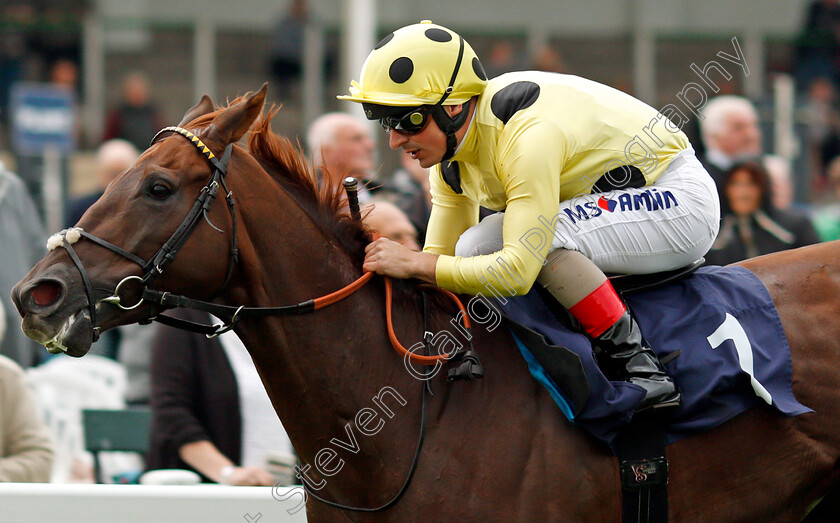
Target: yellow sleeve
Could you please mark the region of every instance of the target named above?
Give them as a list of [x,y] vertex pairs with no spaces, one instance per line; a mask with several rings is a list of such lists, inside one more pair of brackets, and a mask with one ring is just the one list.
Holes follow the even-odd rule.
[[478,222],[479,207],[477,203],[462,195],[456,193],[442,180],[439,163],[430,170],[430,190],[432,201],[432,207],[423,252],[450,256],[454,254],[457,241],[463,232]]
[[[518,125],[508,125],[500,135],[497,168],[505,188],[507,205],[503,225],[503,250],[487,255],[469,257],[439,256],[436,266],[436,280],[438,285],[451,291],[471,294],[488,293],[488,284],[493,286],[498,294],[508,296],[526,294],[535,282],[550,247],[554,231],[548,231],[540,221],[540,216],[551,224],[559,209],[560,176],[563,166],[567,142],[562,131],[553,123],[529,121]],[[535,228],[542,230],[546,239],[538,249],[531,250],[520,241]]]

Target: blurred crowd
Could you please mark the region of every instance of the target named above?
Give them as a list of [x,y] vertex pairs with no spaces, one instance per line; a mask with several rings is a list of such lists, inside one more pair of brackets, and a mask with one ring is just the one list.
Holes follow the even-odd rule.
[[[42,203],[41,159],[11,155],[16,168],[0,163],[0,368],[0,481],[95,481],[91,458],[84,450],[80,413],[85,408],[141,409],[151,413],[151,431],[145,463],[111,462],[105,481],[134,481],[144,469],[184,469],[194,471],[202,480],[237,485],[271,485],[288,475],[288,467],[294,464],[294,450],[267,397],[246,349],[232,332],[213,340],[162,326],[126,326],[105,333],[85,359],[93,363],[78,366],[64,356],[51,356],[20,333],[19,318],[9,298],[11,288],[44,255],[46,235]],[[706,257],[707,264],[723,265],[774,252],[840,238],[840,12],[839,0],[816,0],[808,5],[792,66],[798,93],[798,119],[804,123],[800,153],[809,161],[795,162],[769,153],[756,101],[741,95],[734,84],[704,105],[699,118],[685,128],[718,189],[722,213],[719,237]],[[362,183],[359,196],[367,226],[415,250],[421,250],[431,207],[428,172],[403,152],[391,152],[395,172],[380,172],[385,159],[378,154],[369,123],[349,114],[330,112],[310,123],[304,141],[320,179],[354,177]],[[101,138],[85,138],[96,159],[90,175],[97,187],[87,194],[76,194],[66,200],[64,226],[74,226],[113,179],[134,163],[156,131],[169,123],[155,99],[159,95],[144,72],[137,69],[121,79],[121,99],[108,110]],[[33,17],[43,16],[22,4],[2,8],[4,28],[0,33],[0,113],[3,129],[8,130],[9,94],[14,81],[38,81],[72,90],[79,97],[79,40],[70,36],[35,39],[28,30]],[[300,96],[302,26],[308,19],[305,0],[295,0],[274,30],[267,73],[287,96]],[[528,53],[513,40],[499,38],[486,47],[484,66],[490,77],[514,70],[532,69],[575,74],[565,65],[559,46],[548,43]],[[215,320],[203,314],[181,311],[183,318],[206,323]],[[11,152],[8,132],[0,132],[0,151]],[[81,372],[86,377],[74,386],[66,375]],[[801,183],[810,184],[807,191],[796,190]],[[805,201],[795,198],[797,194],[812,195]],[[802,164],[809,172],[795,171]]]

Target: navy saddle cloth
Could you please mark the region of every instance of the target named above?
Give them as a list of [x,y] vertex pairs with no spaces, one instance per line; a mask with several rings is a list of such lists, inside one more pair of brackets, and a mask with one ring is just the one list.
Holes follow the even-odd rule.
[[[665,366],[684,395],[680,407],[662,410],[666,444],[712,428],[748,409],[763,405],[789,416],[812,412],[794,398],[791,388],[791,363],[790,350],[778,314],[764,285],[749,271],[741,267],[713,267],[702,268],[687,278],[666,286],[629,295],[625,298],[645,337],[661,359],[675,356]],[[588,337],[563,325],[552,312],[543,295],[534,288],[526,295],[498,300],[503,313],[512,323],[510,329],[533,374],[548,390],[567,418],[611,446],[620,427],[629,421],[644,393],[640,387],[624,382],[609,381],[597,366]],[[561,356],[546,359],[547,351],[528,341],[539,335]],[[550,367],[554,376],[562,376],[557,384],[544,368]]]

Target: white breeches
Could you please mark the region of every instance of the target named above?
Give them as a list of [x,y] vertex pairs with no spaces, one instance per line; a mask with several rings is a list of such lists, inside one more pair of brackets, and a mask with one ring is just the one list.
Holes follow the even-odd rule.
[[[538,228],[519,240],[534,245],[540,244],[540,230],[547,238],[553,233],[551,249],[564,248],[581,252],[603,271],[609,273],[644,274],[674,269],[690,264],[707,253],[718,232],[720,217],[719,201],[715,184],[695,155],[691,147],[677,155],[661,176],[652,185],[641,188],[631,188],[577,197],[561,202],[558,214],[533,225]],[[456,246],[456,256],[471,256],[496,252],[503,248],[502,229],[504,213],[497,213],[486,218],[463,233]]]

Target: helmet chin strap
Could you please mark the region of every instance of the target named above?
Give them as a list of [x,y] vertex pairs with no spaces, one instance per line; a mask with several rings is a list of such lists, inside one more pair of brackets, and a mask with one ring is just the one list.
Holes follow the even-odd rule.
[[457,139],[455,134],[465,123],[469,114],[469,102],[466,102],[460,113],[451,118],[442,105],[436,105],[432,110],[431,115],[439,127],[446,134],[446,151],[441,161],[449,160],[454,155],[457,144]]
[[459,34],[459,53],[456,61],[455,66],[446,91],[438,102],[431,108],[431,114],[437,125],[446,134],[446,143],[447,149],[441,161],[449,160],[454,154],[457,146],[457,140],[455,134],[466,122],[469,112],[469,105],[461,110],[461,112],[451,118],[442,105],[452,92],[454,88],[454,83],[461,65],[464,51],[464,39]]

